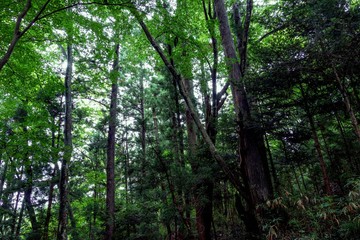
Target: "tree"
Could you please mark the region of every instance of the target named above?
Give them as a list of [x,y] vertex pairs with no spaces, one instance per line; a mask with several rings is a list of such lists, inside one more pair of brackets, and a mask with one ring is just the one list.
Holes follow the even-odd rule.
[[106,207],[107,211],[106,234],[104,239],[113,239],[114,230],[115,222],[115,171],[115,141],[116,125],[117,105],[118,83],[117,84],[118,79],[117,77],[119,69],[119,51],[120,45],[116,43],[115,50],[115,54],[112,71],[111,78],[112,85],[111,94],[110,112],[109,125],[108,137],[107,154],[107,165],[106,169],[107,175],[107,186]]

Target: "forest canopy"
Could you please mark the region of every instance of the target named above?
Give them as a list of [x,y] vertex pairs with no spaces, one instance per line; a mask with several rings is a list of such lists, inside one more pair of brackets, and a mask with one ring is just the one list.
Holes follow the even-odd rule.
[[360,232],[360,0],[77,0],[1,0],[0,5],[0,238],[37,240],[122,239],[132,240],[163,239],[169,240],[282,239],[358,239]]

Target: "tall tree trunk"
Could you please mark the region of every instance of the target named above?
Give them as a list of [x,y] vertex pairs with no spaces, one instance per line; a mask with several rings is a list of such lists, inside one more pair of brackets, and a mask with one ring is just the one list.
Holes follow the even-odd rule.
[[15,238],[16,226],[16,222],[18,215],[17,217],[17,212],[20,199],[21,192],[19,190],[16,195],[15,207],[14,208],[13,212],[13,216],[11,228],[11,234],[12,234],[10,238],[11,240],[13,239],[17,239]]
[[330,181],[327,173],[326,164],[323,156],[321,147],[318,135],[316,129],[313,115],[310,112],[310,110],[307,97],[305,93],[304,89],[300,83],[300,88],[301,92],[304,102],[305,105],[305,109],[304,109],[310,125],[310,130],[311,130],[314,142],[315,150],[316,150],[320,166],[320,168],[322,172],[323,182],[326,194],[331,195],[331,192]]
[[345,102],[346,109],[350,117],[353,128],[358,141],[360,142],[360,130],[357,119],[356,117],[348,95],[347,91],[344,86],[338,74],[334,65],[332,66],[336,81],[337,81],[338,87],[341,94],[343,98],[344,104]]
[[71,234],[72,238],[70,239],[76,240],[80,240],[78,231],[77,230],[77,225],[76,220],[73,213],[72,208],[70,204],[68,204],[68,210],[69,216],[71,227]]
[[[54,169],[51,177],[52,177],[50,181],[49,192],[48,203],[46,216],[44,225],[43,236],[43,240],[48,240],[49,236],[49,227],[51,219],[52,213],[52,206],[54,194],[54,188],[56,183],[54,180],[56,179],[58,172],[58,167],[57,163],[53,160],[54,165]],[[59,116],[58,129],[58,136],[56,139],[55,129],[56,131],[55,120],[56,116],[54,114],[52,121],[53,126],[52,131],[52,149],[58,148],[59,146],[59,140],[61,125],[61,116]],[[55,161],[57,153],[52,153],[52,157]],[[56,141],[57,139],[57,145],[56,143],[55,145]]]
[[346,155],[348,164],[347,166],[350,166],[351,168],[355,168],[359,173],[359,167],[358,169],[357,161],[352,158],[352,155],[350,151],[350,147],[346,137],[345,134],[343,127],[337,112],[335,111],[334,110],[334,115],[338,125],[338,130],[339,128],[340,132],[345,148]]
[[27,179],[26,184],[26,188],[24,192],[24,198],[26,209],[27,209],[32,228],[32,232],[30,238],[35,240],[40,238],[39,226],[37,220],[35,211],[32,203],[31,198],[33,187],[33,171],[32,166],[30,162],[32,160],[28,159],[25,162],[25,174]]
[[140,97],[140,113],[141,117],[140,122],[140,137],[142,154],[141,165],[141,180],[140,178],[141,184],[140,189],[142,193],[142,191],[146,177],[146,126],[145,111],[144,96],[144,79],[143,73],[140,77]]
[[[31,199],[33,187],[33,162],[31,158],[30,153],[29,139],[27,138],[28,132],[28,130],[25,124],[23,126],[23,130],[24,134],[26,137],[24,142],[23,143],[24,148],[25,148],[23,164],[24,164],[25,171],[26,183],[24,192],[24,196],[25,206],[28,213],[30,222],[32,227],[32,231],[30,236],[28,237],[31,239],[36,239],[40,238],[39,226],[37,220],[36,215]],[[24,109],[24,116],[27,115],[27,111]],[[19,120],[21,124],[23,124],[23,120]]]
[[72,90],[71,86],[72,84],[73,62],[73,48],[71,43],[68,43],[66,55],[67,61],[67,65],[65,79],[65,111],[64,134],[64,152],[61,164],[60,181],[59,187],[60,193],[59,219],[57,238],[59,240],[67,240],[67,228],[68,206],[67,208],[68,200],[68,184],[69,164],[71,160],[72,156],[73,149],[72,140]]
[[[160,145],[159,132],[158,121],[156,111],[156,110],[153,106],[152,111],[152,115],[155,139],[155,146],[156,152],[160,152]],[[168,206],[166,195],[166,188],[164,183],[161,183],[161,189],[163,192],[164,193],[162,198],[161,199],[161,200],[164,205],[164,206]],[[164,222],[164,224],[167,230],[167,235],[170,236],[171,236],[172,232],[171,229],[170,222]]]
[[[195,201],[196,219],[196,226],[199,240],[211,240],[211,234],[212,212],[213,187],[212,176],[201,176],[199,170],[201,162],[196,155],[197,138],[196,135],[196,127],[194,121],[192,117],[189,109],[187,107],[186,112],[186,118],[187,132],[189,148],[189,157],[192,169],[193,172],[198,179],[198,182],[195,187],[194,194]],[[193,98],[193,90],[192,81],[185,79],[184,82],[185,87],[191,98]],[[207,160],[212,159],[210,154],[210,156]],[[209,104],[209,101],[206,102]]]
[[[246,209],[241,209],[244,207],[238,199],[238,208],[239,212],[244,211],[243,216],[248,216],[243,218],[248,231],[251,237],[259,234],[260,230],[256,223],[255,206],[264,202],[268,199],[272,197],[273,193],[271,182],[270,173],[268,167],[265,148],[261,130],[252,121],[250,113],[250,108],[242,79],[242,70],[236,54],[233,38],[230,29],[226,8],[223,0],[215,0],[215,7],[219,23],[219,27],[227,65],[229,69],[229,80],[231,89],[238,128],[239,143],[238,144],[238,150],[240,157],[240,166],[242,169],[242,176],[244,180],[245,190],[250,196],[250,202],[248,198]],[[241,49],[242,59],[241,63],[245,65],[246,54],[246,49]],[[248,1],[248,5],[252,6],[252,1]],[[250,24],[250,15],[247,23]]]
[[229,69],[229,79],[233,97],[235,112],[237,117],[237,121],[239,125],[239,140],[240,138],[239,149],[241,158],[239,163],[244,165],[246,177],[249,184],[251,196],[253,203],[256,204],[262,203],[272,196],[272,187],[266,157],[266,153],[262,135],[262,133],[258,127],[249,125],[253,122],[250,115],[250,110],[244,86],[241,80],[241,68],[237,58],[233,40],[229,25],[227,14],[224,2],[223,0],[215,0],[215,6],[219,22],[220,32],[224,49],[225,55]]
[[270,146],[269,141],[266,134],[264,135],[265,139],[266,146],[268,153],[271,169],[271,173],[273,180],[274,184],[274,188],[277,193],[281,193],[279,191],[280,183],[279,178],[278,178],[274,162],[272,155]]
[[169,71],[176,81],[179,87],[180,93],[185,101],[187,106],[196,126],[200,132],[212,155],[224,172],[236,190],[237,190],[243,194],[246,199],[247,196],[238,176],[231,170],[224,159],[217,151],[215,145],[214,145],[200,120],[198,113],[189,95],[186,90],[181,75],[178,74],[176,69],[171,63],[160,46],[156,41],[149,31],[146,25],[142,19],[140,15],[135,6],[133,6],[130,10],[137,20],[144,32],[147,38],[162,60]]
[[117,77],[119,69],[119,44],[116,44],[115,49],[115,58],[113,64],[113,72],[111,80],[112,81],[111,98],[110,108],[109,129],[108,134],[107,157],[107,164],[106,171],[107,175],[106,194],[106,226],[104,240],[113,240],[115,221],[115,165],[115,145],[116,141],[115,137],[116,129],[117,102],[118,86],[118,77]]
[[21,228],[23,217],[23,215],[25,207],[25,201],[23,201],[21,207],[18,219],[15,235],[15,239],[19,239]]
[[50,183],[49,192],[48,203],[46,216],[44,225],[43,236],[43,240],[48,240],[49,236],[49,223],[50,225],[52,207],[54,192],[54,187],[56,183],[54,181],[55,177],[56,178],[58,170],[58,167],[55,163],[55,166],[54,170],[52,174],[52,178]]
[[[8,162],[10,158],[11,157],[7,158],[6,159],[4,162],[1,162],[1,165],[3,165],[3,171],[1,172],[0,183],[0,201],[3,201],[3,191],[5,183],[7,171],[8,166]],[[2,215],[0,212],[0,220]]]

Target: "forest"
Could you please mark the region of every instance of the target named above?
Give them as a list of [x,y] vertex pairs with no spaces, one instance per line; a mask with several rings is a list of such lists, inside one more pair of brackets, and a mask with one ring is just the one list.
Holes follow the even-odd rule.
[[0,0],[0,240],[97,240],[196,240],[255,240],[360,239],[360,0]]

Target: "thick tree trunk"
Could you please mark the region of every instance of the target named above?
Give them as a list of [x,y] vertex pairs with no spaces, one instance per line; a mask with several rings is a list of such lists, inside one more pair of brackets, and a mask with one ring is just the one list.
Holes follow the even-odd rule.
[[259,127],[251,126],[250,108],[248,102],[244,86],[241,80],[241,68],[236,53],[232,35],[230,29],[225,5],[223,0],[215,0],[215,6],[219,22],[220,32],[224,49],[225,55],[229,69],[229,79],[233,97],[235,111],[239,127],[239,137],[240,141],[239,146],[240,156],[241,154],[240,164],[244,165],[246,177],[244,176],[249,185],[252,200],[255,205],[265,201],[272,196],[272,187],[266,157],[266,152],[262,135]]
[[65,106],[64,139],[64,153],[61,165],[60,182],[59,186],[60,194],[59,220],[57,238],[59,240],[67,240],[67,228],[68,206],[67,208],[68,200],[68,179],[69,165],[72,155],[73,148],[72,143],[72,90],[71,88],[72,82],[73,64],[72,45],[69,43],[67,47],[67,66],[65,80]]
[[106,226],[104,240],[109,240],[113,239],[114,230],[115,222],[115,172],[114,174],[115,166],[115,148],[116,138],[115,140],[116,126],[117,104],[118,85],[117,80],[118,82],[117,74],[119,70],[119,44],[116,44],[115,51],[115,57],[113,65],[113,78],[111,79],[112,83],[111,96],[110,110],[109,129],[108,134],[107,157],[107,164],[106,171],[107,175],[106,194]]

